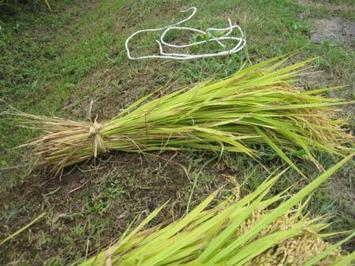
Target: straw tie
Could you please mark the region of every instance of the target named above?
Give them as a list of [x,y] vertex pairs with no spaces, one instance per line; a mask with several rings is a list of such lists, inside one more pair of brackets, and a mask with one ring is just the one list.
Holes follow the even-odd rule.
[[98,151],[101,152],[105,152],[106,150],[104,144],[104,142],[100,133],[101,127],[102,129],[102,124],[98,123],[95,118],[95,120],[90,127],[89,132],[89,137],[92,137],[93,143],[94,153],[94,157],[97,157]]

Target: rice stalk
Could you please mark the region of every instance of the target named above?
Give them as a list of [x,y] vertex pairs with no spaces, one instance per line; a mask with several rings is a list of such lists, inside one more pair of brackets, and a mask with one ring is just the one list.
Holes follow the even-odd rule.
[[168,265],[300,265],[345,265],[355,259],[355,253],[343,255],[339,246],[355,236],[355,230],[337,244],[326,243],[326,237],[337,235],[338,233],[325,233],[321,232],[329,226],[322,217],[314,218],[302,214],[307,202],[306,198],[344,164],[353,157],[350,155],[323,173],[296,194],[287,196],[287,190],[272,197],[267,197],[269,190],[277,180],[284,172],[269,177],[253,192],[236,201],[230,198],[212,208],[208,208],[218,192],[209,196],[185,216],[171,223],[157,225],[147,229],[143,229],[160,211],[163,207],[159,208],[146,217],[141,224],[131,231],[127,230],[115,244],[96,255],[82,262],[81,266],[90,265],[139,265],[143,266]]
[[46,211],[38,216],[29,223],[24,226],[18,230],[17,231],[6,238],[4,240],[0,241],[0,246],[2,246],[2,245],[16,237],[18,235],[25,231],[29,228],[36,223],[46,215]]
[[353,137],[342,129],[344,121],[335,117],[337,106],[350,103],[333,98],[328,98],[321,95],[329,88],[323,88],[307,91],[298,88],[294,83],[310,61],[305,61],[286,66],[287,59],[274,58],[246,68],[223,80],[212,82],[204,82],[189,88],[184,88],[156,99],[153,93],[133,103],[110,120],[102,122],[94,121],[80,122],[54,117],[53,118],[20,113],[26,126],[34,126],[42,132],[42,136],[22,146],[33,146],[38,166],[47,166],[60,173],[64,167],[86,160],[106,151],[145,152],[154,151],[194,151],[207,150],[221,153],[225,151],[243,153],[253,158],[259,158],[258,145],[267,145],[286,162],[302,174],[289,158],[289,154],[301,157],[312,161],[321,168],[314,157],[314,151],[319,150],[338,155],[346,155],[349,151],[345,144],[352,142]]

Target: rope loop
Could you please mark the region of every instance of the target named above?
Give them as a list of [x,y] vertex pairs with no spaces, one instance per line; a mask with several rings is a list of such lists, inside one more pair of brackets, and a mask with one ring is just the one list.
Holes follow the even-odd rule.
[[97,157],[97,154],[106,151],[106,148],[105,148],[103,139],[100,133],[100,131],[102,128],[102,124],[98,123],[96,119],[95,120],[92,124],[89,129],[89,138],[92,138],[93,147],[94,153],[94,157]]

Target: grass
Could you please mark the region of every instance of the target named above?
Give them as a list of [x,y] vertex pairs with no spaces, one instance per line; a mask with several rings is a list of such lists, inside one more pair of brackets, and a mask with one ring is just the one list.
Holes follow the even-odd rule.
[[[0,6],[1,8],[9,11],[16,12],[16,11],[22,3],[20,2],[22,1],[14,0],[0,0]],[[42,0],[38,1],[31,1],[29,5],[34,6],[38,4],[38,2],[45,5],[48,9],[50,11],[52,10],[50,4],[51,3],[47,0]]]
[[[222,185],[233,191],[235,183],[245,184],[245,190],[252,191],[261,181],[264,170],[261,166],[252,164],[246,156],[227,154],[203,167],[211,158],[201,152],[187,157],[182,154],[169,153],[161,155],[164,159],[150,155],[135,156],[118,153],[105,156],[89,164],[76,166],[65,173],[60,182],[47,173],[38,172],[27,178],[25,171],[12,167],[22,163],[29,154],[11,149],[25,141],[35,137],[29,130],[16,128],[17,121],[0,117],[0,150],[5,151],[0,158],[1,171],[0,219],[1,223],[0,239],[4,239],[46,210],[48,216],[9,243],[5,244],[0,252],[1,259],[6,262],[17,261],[29,264],[63,264],[82,258],[85,254],[111,242],[113,235],[118,236],[132,219],[144,210],[151,211],[171,198],[171,206],[156,218],[156,223],[164,222],[164,217],[180,217],[186,210],[186,204],[192,191],[191,209],[208,194]],[[205,59],[193,62],[147,61],[132,62],[127,60],[123,46],[125,37],[138,29],[161,25],[162,21],[171,21],[173,17],[178,19],[180,7],[187,5],[181,1],[162,2],[158,1],[145,1],[144,5],[137,1],[121,1],[106,0],[102,1],[51,1],[52,14],[45,8],[38,10],[22,7],[15,16],[0,14],[0,89],[1,97],[20,110],[40,115],[58,116],[82,120],[86,118],[90,101],[94,99],[92,114],[98,114],[100,120],[109,119],[135,100],[151,92],[153,88],[166,87],[168,83],[171,90],[211,77],[222,78],[234,73],[247,58],[243,53],[224,58]],[[330,85],[348,85],[347,89],[334,92],[335,96],[353,100],[354,78],[354,50],[334,43],[311,44],[308,37],[314,18],[331,18],[335,14],[326,7],[312,4],[304,5],[294,1],[211,1],[207,3],[195,0],[188,4],[197,6],[200,10],[193,22],[204,28],[225,25],[227,15],[244,25],[247,34],[249,58],[253,63],[282,54],[297,50],[300,59],[319,56],[314,69],[325,71],[301,82],[307,87]],[[332,214],[341,219],[332,225],[333,231],[354,228],[354,220],[352,202],[354,182],[351,163],[317,191],[306,209],[314,215]],[[306,182],[290,171],[274,189],[275,194],[293,183],[298,190]],[[282,164],[270,149],[265,149],[261,162],[271,170]],[[354,14],[345,8],[337,11],[335,15],[354,22]],[[321,153],[315,157],[326,169],[335,161]],[[308,164],[300,164],[301,170],[312,179],[318,172]],[[146,36],[141,44],[148,50],[154,36]],[[93,207],[92,197],[100,199],[103,203]],[[345,113],[351,116],[353,111],[347,107]],[[119,194],[108,192],[119,187]],[[193,191],[193,181],[197,178],[197,185]],[[190,173],[188,180],[183,167]],[[229,178],[238,175],[237,181]]]

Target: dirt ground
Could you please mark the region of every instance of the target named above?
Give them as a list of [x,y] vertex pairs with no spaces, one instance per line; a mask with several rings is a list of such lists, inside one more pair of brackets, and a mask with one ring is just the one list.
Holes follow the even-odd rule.
[[[355,61],[354,46],[354,9],[350,1],[212,1],[208,3],[201,1],[143,1],[87,1],[76,1],[52,1],[52,13],[40,6],[19,8],[15,13],[0,13],[0,97],[17,108],[32,113],[58,116],[82,120],[86,119],[90,101],[94,101],[92,112],[102,120],[109,119],[130,103],[158,88],[164,88],[162,94],[210,78],[220,78],[232,74],[248,59],[252,62],[299,50],[299,58],[317,57],[313,66],[318,72],[300,81],[305,88],[329,85],[348,85],[343,91],[335,92],[330,96],[354,100]],[[168,206],[154,222],[168,221],[179,217],[217,188],[225,187],[218,200],[232,194],[243,194],[254,189],[268,176],[268,172],[282,166],[282,161],[265,150],[261,165],[242,155],[225,153],[220,159],[219,154],[170,152],[159,154],[152,153],[141,155],[116,152],[107,154],[67,169],[60,178],[40,169],[28,174],[26,164],[31,156],[30,150],[13,150],[14,147],[35,136],[35,132],[17,128],[15,120],[4,117],[0,123],[1,156],[0,161],[0,240],[4,239],[45,211],[45,217],[25,231],[0,247],[0,265],[64,265],[78,261],[113,243],[135,218],[142,217],[169,200]],[[248,50],[230,57],[184,62],[154,60],[150,61],[128,61],[123,47],[126,36],[139,29],[155,26],[180,16],[180,7],[195,5],[202,11],[196,19],[196,24],[203,29],[213,25],[224,25],[228,16],[240,23],[247,32]],[[352,164],[345,167],[314,195],[307,210],[313,215],[332,214],[332,230],[347,230],[355,228],[354,190],[355,172]],[[297,183],[294,191],[306,184],[291,169],[274,188],[273,194]],[[311,179],[320,173],[309,164],[296,161]],[[345,107],[343,114],[349,117],[349,130],[354,129],[354,106]],[[143,52],[151,52],[152,35],[139,42]],[[326,168],[337,160],[321,153],[318,158]],[[355,250],[355,241],[344,246],[349,250]],[[8,107],[1,105],[0,112]]]

